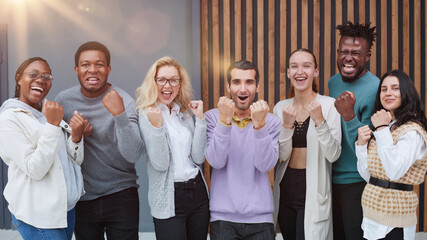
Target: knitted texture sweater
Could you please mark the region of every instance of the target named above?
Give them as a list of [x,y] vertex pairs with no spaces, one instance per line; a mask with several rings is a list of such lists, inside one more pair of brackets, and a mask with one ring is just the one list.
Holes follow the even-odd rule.
[[[418,203],[418,195],[413,191],[404,191],[384,188],[367,183],[362,196],[362,206],[364,216],[386,226],[401,227],[405,227],[415,225],[417,221],[416,210]],[[413,165],[409,169],[403,177],[394,182],[408,184],[421,184],[424,180],[427,168],[427,150],[421,159],[417,159]],[[390,181],[386,174],[378,155],[377,147],[375,139],[372,139],[369,144],[368,151],[368,167],[372,177]],[[424,138],[427,143],[427,133],[420,125],[411,122],[403,125],[392,131],[393,141],[395,145],[400,137],[409,131],[418,131]]]

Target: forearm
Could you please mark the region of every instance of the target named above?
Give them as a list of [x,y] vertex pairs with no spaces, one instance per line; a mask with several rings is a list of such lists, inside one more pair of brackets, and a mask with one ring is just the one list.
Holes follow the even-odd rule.
[[115,125],[115,130],[118,142],[118,148],[120,153],[127,161],[131,163],[135,163],[141,156],[142,151],[143,147],[143,143],[138,125],[138,121],[137,121],[136,117],[132,117],[132,119],[128,118],[126,111],[114,117]]
[[192,153],[192,157],[193,161],[197,164],[202,164],[205,160],[205,155],[207,143],[207,126],[206,121],[205,119],[201,120],[196,117],[196,120],[194,134],[192,144],[192,150],[191,148]]
[[265,127],[259,130],[254,130],[255,142],[255,159],[254,164],[257,169],[262,172],[266,172],[273,168],[276,164],[278,159],[278,145],[279,125],[275,131],[275,129],[271,132]]
[[208,130],[208,145],[206,151],[206,157],[212,167],[217,169],[222,168],[226,165],[228,157],[229,145],[230,144],[231,126],[229,127],[225,126],[220,123],[218,123],[215,128],[211,131]]
[[73,141],[71,136],[69,136],[67,142],[67,151],[69,155],[76,164],[80,166],[82,163],[84,159],[84,138],[82,137],[80,141],[81,142],[76,143]]

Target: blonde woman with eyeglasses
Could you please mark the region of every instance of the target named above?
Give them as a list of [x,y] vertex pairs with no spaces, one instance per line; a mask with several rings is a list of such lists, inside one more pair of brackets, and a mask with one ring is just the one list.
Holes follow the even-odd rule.
[[[201,165],[205,161],[206,137],[206,122],[204,117],[202,101],[192,101],[193,95],[190,80],[186,71],[176,60],[170,57],[163,57],[155,62],[150,68],[141,86],[136,90],[137,108],[141,133],[145,143],[144,156],[147,162],[147,169],[149,181],[148,199],[155,227],[156,239],[197,240],[206,239],[209,221],[209,203],[207,189],[202,172]],[[193,113],[195,117],[195,124],[192,117]]]

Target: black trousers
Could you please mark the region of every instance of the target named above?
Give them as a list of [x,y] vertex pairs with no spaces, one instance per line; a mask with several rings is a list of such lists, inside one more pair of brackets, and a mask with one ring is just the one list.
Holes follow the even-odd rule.
[[304,227],[305,201],[306,199],[306,169],[295,169],[288,167],[280,184],[280,203],[278,217],[279,226],[285,240],[305,240]]
[[334,240],[358,240],[363,239],[363,230],[361,229],[361,225],[363,217],[361,202],[361,198],[366,182],[362,180],[362,182],[353,183],[349,184],[332,184],[333,212],[333,230]]
[[77,240],[103,240],[105,231],[109,240],[138,240],[139,210],[139,198],[137,188],[130,188],[89,201],[79,201],[76,206],[76,215],[75,236]]
[[403,240],[404,238],[403,228],[395,228],[387,234],[384,238],[378,240]]
[[209,201],[206,188],[200,173],[199,173],[195,179],[190,180],[186,183],[175,183],[175,216],[167,219],[161,219],[153,218],[155,228],[156,240],[206,240],[210,216],[209,207]]

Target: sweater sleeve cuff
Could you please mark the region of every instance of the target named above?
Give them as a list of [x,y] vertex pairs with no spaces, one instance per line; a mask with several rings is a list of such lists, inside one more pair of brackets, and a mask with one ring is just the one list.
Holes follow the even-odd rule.
[[254,128],[254,134],[255,138],[261,139],[266,137],[269,134],[267,126],[262,127],[261,129],[255,130]]
[[196,122],[195,120],[196,125],[200,125],[202,127],[207,127],[207,125],[206,118],[200,119],[196,117],[195,116]]
[[222,124],[219,120],[220,124],[217,124],[216,129],[216,131],[223,135],[230,135],[231,133],[232,126],[231,125],[229,126]]
[[46,123],[45,125],[44,132],[47,136],[58,137],[56,136],[61,136],[62,132],[60,127],[53,125],[49,123]]
[[360,122],[358,118],[357,117],[356,115],[354,118],[347,122],[343,121],[346,126],[351,126],[355,125],[357,126]]
[[279,141],[282,140],[288,139],[289,138],[293,136],[294,129],[288,129],[283,127],[283,126],[282,124],[281,129],[279,135]]
[[129,119],[125,110],[124,112],[116,116],[113,116],[114,122],[115,120],[115,125],[119,128],[121,128],[126,127],[129,123]]

